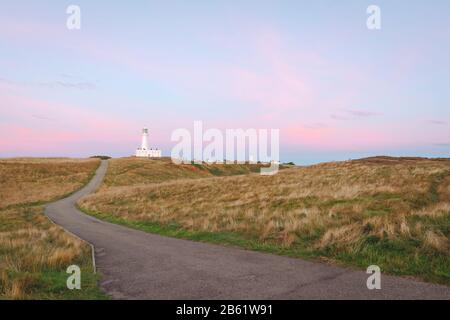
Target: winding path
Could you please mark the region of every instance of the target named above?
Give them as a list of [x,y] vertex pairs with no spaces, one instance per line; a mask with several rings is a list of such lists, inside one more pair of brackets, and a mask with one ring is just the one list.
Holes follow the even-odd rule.
[[85,187],[68,197],[50,204],[46,208],[46,214],[56,223],[94,245],[97,266],[101,276],[100,286],[108,294],[117,299],[350,299],[450,299],[450,287],[429,284],[391,276],[382,275],[381,290],[368,290],[366,286],[367,274],[363,272],[292,258],[222,246],[177,239],[151,234],[102,221],[81,212],[75,208],[76,201],[81,197],[94,191],[100,184],[107,170],[107,162],[103,160],[94,177]]

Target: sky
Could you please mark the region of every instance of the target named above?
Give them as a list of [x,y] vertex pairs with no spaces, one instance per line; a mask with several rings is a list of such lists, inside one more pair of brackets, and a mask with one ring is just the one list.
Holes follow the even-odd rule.
[[[172,1],[29,1],[17,0],[0,2],[0,157],[31,156],[58,156],[81,157],[102,154],[118,157],[131,155],[140,144],[140,129],[145,126],[150,130],[150,144],[169,156],[174,143],[170,133],[179,128],[193,129],[193,121],[202,121],[205,129],[280,129],[280,160],[305,164],[378,155],[407,156],[450,157],[450,4],[449,0],[421,1],[348,1],[266,1],[262,0]],[[81,30],[69,30],[66,25],[68,5],[78,5],[81,10]],[[366,25],[368,6],[373,4],[381,8],[381,30],[369,30]]]

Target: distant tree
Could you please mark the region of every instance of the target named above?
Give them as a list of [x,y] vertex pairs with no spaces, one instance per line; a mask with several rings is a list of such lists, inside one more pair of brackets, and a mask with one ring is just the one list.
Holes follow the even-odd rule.
[[94,156],[89,157],[92,158],[98,158],[102,160],[107,160],[112,158],[110,156],[100,155],[96,155]]

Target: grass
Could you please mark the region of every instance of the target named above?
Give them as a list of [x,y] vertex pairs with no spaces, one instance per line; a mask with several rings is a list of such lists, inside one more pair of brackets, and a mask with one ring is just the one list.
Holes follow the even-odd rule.
[[34,204],[49,202],[68,194],[81,187],[92,175],[98,166],[99,160],[91,159],[43,158],[14,158],[10,159],[0,159],[0,193],[0,209],[13,205]]
[[[99,160],[63,159],[25,159],[0,159],[0,180],[2,184],[0,195],[0,299],[100,299],[104,297],[97,287],[97,276],[93,272],[90,246],[84,242],[68,234],[62,229],[51,222],[44,214],[44,204],[49,201],[64,197],[82,187],[92,176],[99,164]],[[66,271],[67,267],[74,264],[81,268],[81,290],[67,290],[66,281],[69,275]]]
[[450,284],[450,244],[449,240],[450,202],[450,159],[433,159],[376,157],[367,159],[322,164],[313,166],[287,168],[272,176],[261,176],[249,168],[206,167],[194,165],[175,166],[166,160],[144,160],[129,158],[112,160],[104,184],[99,191],[80,200],[79,205],[82,209],[100,218],[150,232],[188,239],[233,245],[291,256],[323,259],[341,264],[363,268],[373,264],[379,265],[383,271],[391,274],[409,276],[437,283]]
[[226,176],[247,174],[254,172],[258,172],[263,165],[261,164],[195,164],[187,164],[175,165],[170,158],[164,158],[152,160],[132,157],[133,158],[120,158],[111,160],[109,163],[108,173],[104,179],[103,187],[109,187],[126,186],[165,182],[174,180],[191,179],[197,179],[216,176]]

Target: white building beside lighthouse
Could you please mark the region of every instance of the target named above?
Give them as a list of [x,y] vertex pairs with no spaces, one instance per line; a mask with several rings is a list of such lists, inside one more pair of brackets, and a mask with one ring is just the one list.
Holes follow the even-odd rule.
[[143,127],[142,132],[142,136],[141,147],[136,149],[136,154],[135,152],[136,157],[153,157],[151,158],[157,157],[157,158],[161,157],[161,150],[152,148],[149,149],[148,144],[148,129]]

